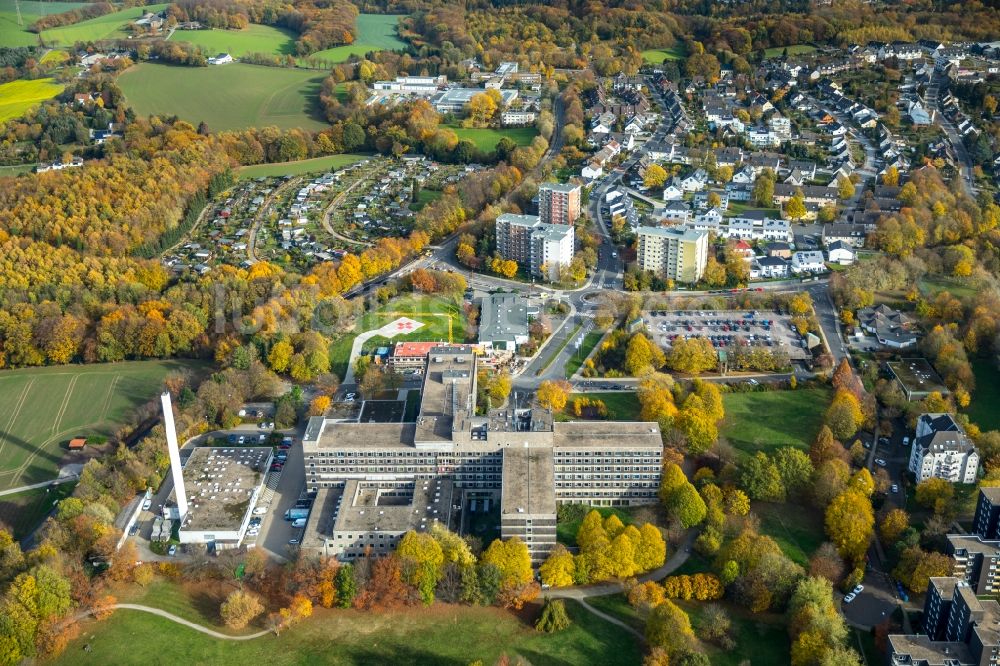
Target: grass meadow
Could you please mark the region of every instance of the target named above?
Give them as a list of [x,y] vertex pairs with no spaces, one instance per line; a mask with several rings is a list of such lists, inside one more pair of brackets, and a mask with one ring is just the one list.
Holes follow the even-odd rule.
[[156,13],[168,7],[168,2],[137,7],[132,7],[74,24],[60,27],[45,31],[42,35],[49,45],[70,46],[79,41],[83,42],[96,41],[107,39],[127,38],[128,34],[123,28],[130,22],[140,18],[146,11]]
[[258,127],[275,126],[284,129],[298,128],[318,130],[328,126],[318,115],[318,97],[323,75],[313,71],[259,66],[238,63],[200,68],[194,68],[153,63],[144,63],[133,67],[120,75],[118,82],[130,105],[140,114],[175,115],[194,124],[204,121],[212,131],[239,129],[254,126]]
[[500,129],[486,128],[465,128],[452,125],[446,126],[455,132],[460,140],[469,140],[482,152],[491,152],[495,149],[496,145],[502,138],[507,137],[514,141],[519,146],[529,145],[538,133],[533,127],[516,127]]
[[289,162],[264,164],[241,167],[238,173],[240,179],[263,177],[269,177],[331,171],[342,168],[366,158],[368,156],[355,154],[339,154]]
[[206,55],[214,55],[218,53],[228,53],[236,58],[247,53],[265,53],[277,55],[294,55],[295,51],[294,45],[296,36],[291,30],[274,26],[255,24],[251,24],[244,30],[224,30],[220,29],[175,31],[170,41],[190,43],[200,47]]
[[832,396],[828,388],[811,388],[806,389],[723,394],[725,417],[719,432],[741,454],[752,455],[758,451],[768,452],[787,445],[805,450],[810,446],[822,425],[823,417]]
[[357,38],[353,44],[334,47],[311,54],[302,60],[314,60],[332,63],[343,62],[354,56],[361,57],[371,51],[404,49],[407,44],[398,37],[396,27],[401,15],[365,14],[360,14],[356,20]]

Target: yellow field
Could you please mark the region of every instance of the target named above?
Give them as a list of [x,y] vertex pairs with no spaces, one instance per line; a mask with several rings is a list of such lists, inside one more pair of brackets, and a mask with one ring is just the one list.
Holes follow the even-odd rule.
[[56,83],[50,78],[33,80],[20,80],[0,85],[0,123],[21,116],[29,109],[38,104],[59,94],[64,88],[63,84]]

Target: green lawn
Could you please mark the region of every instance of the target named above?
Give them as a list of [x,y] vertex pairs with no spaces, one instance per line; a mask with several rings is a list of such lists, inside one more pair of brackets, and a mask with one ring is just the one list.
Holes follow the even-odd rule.
[[808,566],[808,559],[826,539],[824,532],[822,515],[808,507],[789,504],[754,502],[752,511],[761,519],[761,532],[773,538],[781,548],[784,554],[799,565]]
[[175,115],[196,124],[204,120],[213,131],[252,127],[276,126],[283,129],[301,128],[315,131],[329,126],[318,115],[317,99],[323,76],[313,71],[238,64],[194,68],[153,63],[142,63],[121,74],[117,81],[133,109],[141,115]]
[[686,50],[681,44],[673,47],[665,49],[650,49],[642,51],[641,54],[645,62],[656,65],[662,64],[666,60],[683,60],[686,56]]
[[[570,394],[570,399],[584,397],[601,400],[607,405],[608,414],[607,421],[639,421],[641,408],[634,392],[624,392],[600,392],[574,393]],[[572,420],[576,418],[567,413],[557,416],[560,421]]]
[[972,394],[972,400],[967,410],[970,420],[978,425],[984,431],[1000,429],[1000,411],[998,407],[1000,403],[1000,372],[997,368],[995,360],[988,359],[976,359],[972,364],[976,382],[976,387]]
[[5,525],[11,529],[15,540],[21,540],[40,525],[60,500],[72,494],[77,482],[73,481],[44,488],[39,488],[10,495],[0,496],[0,525]]
[[417,212],[438,199],[443,196],[443,192],[439,190],[421,189],[417,195],[417,199],[415,202],[411,203],[409,207],[412,211]]
[[639,663],[641,655],[633,636],[591,614],[574,601],[565,602],[573,624],[564,631],[551,635],[540,633],[514,615],[498,609],[442,605],[376,614],[354,611],[317,609],[312,617],[276,637],[271,634],[248,641],[221,641],[175,624],[163,618],[137,611],[121,610],[102,623],[85,622],[80,637],[60,656],[59,663],[74,665],[189,663],[206,664],[240,663],[353,665],[372,664],[459,666],[478,660],[491,665],[504,653],[515,663],[520,658],[538,666],[554,666],[574,664],[631,665]]
[[[770,614],[752,614],[742,608],[728,602],[716,602],[723,606],[732,620],[731,634],[737,646],[732,650],[725,651],[713,645],[703,643],[703,647],[713,666],[736,666],[748,662],[755,666],[785,666],[790,663],[790,647],[785,620],[782,615]],[[697,634],[707,604],[699,602],[678,600],[674,602],[687,612],[691,620],[692,626]]]
[[976,294],[976,289],[963,280],[951,278],[944,276],[936,275],[934,276],[926,276],[920,279],[918,283],[921,290],[930,296],[934,296],[943,291],[947,291],[953,296],[960,299],[971,297]]
[[397,50],[406,48],[406,43],[397,36],[396,26],[402,15],[360,14],[356,22],[357,32],[356,40],[353,44],[335,47],[317,52],[300,60],[307,61],[314,60],[330,63],[334,63],[346,61],[352,56],[360,57],[371,51],[388,50]]
[[810,53],[816,50],[816,47],[808,44],[800,44],[784,47],[773,47],[765,50],[765,57],[770,58],[781,56],[787,48],[789,57],[790,56],[800,55]]
[[645,632],[645,619],[639,611],[630,605],[624,592],[616,594],[594,597],[587,599],[587,603],[596,609],[606,613],[621,620],[641,633]]
[[17,176],[23,174],[32,172],[36,165],[34,164],[25,164],[21,165],[14,165],[0,166],[0,177],[9,176]]
[[159,12],[168,7],[168,3],[163,3],[129,8],[77,23],[52,29],[44,32],[43,37],[49,45],[71,46],[78,41],[88,42],[109,39],[127,38],[128,34],[123,28],[130,22],[140,18],[144,12]]
[[290,162],[263,164],[243,167],[239,168],[238,177],[241,179],[263,177],[269,177],[331,171],[339,169],[367,158],[367,155],[351,154],[338,154]]
[[482,152],[491,152],[495,149],[496,145],[502,138],[507,137],[514,141],[519,146],[529,145],[538,133],[533,127],[521,127],[500,129],[486,128],[465,128],[453,125],[446,126],[455,132],[460,140],[469,140]]
[[206,55],[214,55],[218,53],[228,53],[236,58],[247,53],[263,53],[277,55],[294,55],[296,34],[289,29],[266,25],[250,24],[245,30],[193,30],[175,31],[171,39],[178,42],[186,42],[199,46]]
[[733,447],[744,454],[751,455],[757,451],[767,451],[784,446],[794,446],[805,450],[809,447],[821,427],[824,413],[830,401],[830,391],[826,388],[807,389],[723,394],[726,416],[719,431]]
[[373,330],[404,316],[425,324],[408,335],[397,335],[391,339],[381,336],[375,336],[366,341],[362,349],[368,351],[380,346],[388,346],[400,341],[436,341],[460,343],[464,342],[466,321],[462,308],[454,298],[413,294],[397,298],[371,312],[367,312],[358,319],[350,333],[344,335],[332,344],[330,354],[333,372],[344,378],[354,338],[365,331]]
[[0,372],[0,489],[12,488],[54,478],[66,451],[66,442],[74,436],[109,435],[130,418],[134,410],[158,394],[164,377],[171,371],[194,366],[190,363],[175,361],[145,361],[77,366],[60,366],[14,370]]
[[31,108],[61,93],[64,86],[50,78],[30,80],[18,80],[0,85],[0,122],[19,117]]
[[584,338],[580,348],[574,354],[566,365],[566,378],[570,377],[577,372],[591,352],[597,345],[606,332],[602,330],[591,330]]
[[14,0],[0,0],[0,46],[11,47],[36,45],[40,42],[38,35],[27,30],[35,21],[43,16],[64,12],[83,7],[90,3],[64,2],[43,2],[32,0],[19,1],[22,25],[18,25],[16,4]]

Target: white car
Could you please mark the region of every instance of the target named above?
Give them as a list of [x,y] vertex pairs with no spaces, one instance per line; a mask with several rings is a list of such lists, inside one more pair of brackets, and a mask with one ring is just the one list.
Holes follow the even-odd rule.
[[861,593],[864,589],[864,585],[862,584],[858,584],[852,591],[853,594],[857,595]]
[[899,492],[899,488],[897,484],[892,484],[891,488],[891,492],[893,493],[897,493]]
[[876,464],[882,467],[886,467],[887,464],[885,460],[880,458],[876,458],[875,461]]
[[844,603],[850,603],[856,598],[856,594],[852,593],[847,594],[843,599]]
[[253,514],[256,515],[262,515],[266,514],[268,509],[265,507],[258,507],[253,510]]
[[902,441],[902,445],[904,446],[908,446],[910,442],[910,438],[909,436],[905,436]]
[[356,393],[351,392],[353,393],[347,393],[344,398],[345,402],[353,402],[356,398]]

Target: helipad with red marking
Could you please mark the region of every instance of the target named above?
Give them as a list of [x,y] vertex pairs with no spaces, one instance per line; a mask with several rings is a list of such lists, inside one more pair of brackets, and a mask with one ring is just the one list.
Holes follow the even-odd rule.
[[398,335],[407,335],[424,326],[424,323],[405,317],[401,317],[385,325],[378,330],[379,334],[390,339]]

